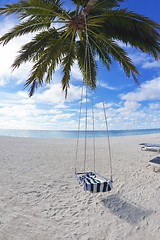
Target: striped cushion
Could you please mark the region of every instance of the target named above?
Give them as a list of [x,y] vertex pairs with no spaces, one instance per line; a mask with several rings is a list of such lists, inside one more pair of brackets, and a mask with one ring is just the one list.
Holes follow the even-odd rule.
[[89,191],[93,193],[102,192],[106,192],[111,190],[112,188],[112,184],[111,180],[103,179],[97,177],[94,173],[90,172],[83,174],[82,176],[78,177],[80,183],[83,183],[84,187],[85,192],[86,191]]

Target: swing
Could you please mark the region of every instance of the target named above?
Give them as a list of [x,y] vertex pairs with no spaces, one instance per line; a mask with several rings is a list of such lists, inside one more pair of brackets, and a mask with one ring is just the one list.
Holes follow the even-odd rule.
[[[81,118],[82,110],[83,94],[81,95],[80,112],[79,117],[78,132],[75,162],[75,174],[77,178],[80,185],[83,185],[85,191],[88,191],[92,193],[105,192],[110,191],[112,188],[112,171],[111,152],[110,143],[108,130],[108,126],[106,114],[104,101],[102,102],[103,104],[103,108],[104,112],[106,129],[107,135],[108,145],[110,168],[110,178],[108,179],[96,172],[96,156],[95,139],[94,130],[95,132],[94,115],[94,109],[93,104],[92,105],[92,110],[93,130],[93,162],[94,168],[93,166],[93,171],[86,171],[87,155],[87,138],[88,114],[87,99],[88,99],[87,95],[85,96],[86,100],[85,121],[85,135],[84,142],[85,140],[84,154],[83,171],[78,173],[77,168],[77,163],[79,148],[80,132]],[[93,103],[93,94],[92,96],[92,103]],[[86,88],[87,89],[87,85]],[[87,94],[87,90],[86,91]]]
[[[76,150],[75,165],[75,174],[79,183],[79,184],[83,185],[84,190],[92,193],[105,192],[110,191],[112,188],[112,171],[111,152],[109,135],[107,118],[104,101],[103,96],[101,91],[101,96],[103,107],[105,124],[106,128],[108,144],[109,157],[110,165],[110,178],[108,179],[102,176],[98,173],[96,171],[95,167],[96,159],[95,155],[96,151],[95,146],[95,125],[94,112],[93,91],[94,90],[90,89],[92,92],[91,97],[92,95],[92,112],[93,134],[93,147],[94,151],[93,153],[94,167],[93,171],[86,171],[87,151],[87,142],[88,120],[88,94],[89,84],[83,81],[81,96],[80,109],[79,116],[78,133]],[[77,169],[77,161],[79,148],[80,130],[81,121],[82,109],[83,98],[85,98],[85,131],[85,135],[84,139],[85,143],[84,156],[84,167],[82,172],[78,172]],[[86,17],[85,19],[86,41],[86,45],[84,61],[85,70],[86,76],[87,82],[91,81],[91,71],[90,64],[88,67],[87,61],[87,57],[89,57],[89,54],[92,54],[92,52],[89,41],[88,37],[87,28]],[[88,69],[90,75],[88,79],[87,77]],[[84,85],[86,88],[85,95],[84,93]],[[99,83],[99,87],[101,88],[100,84],[100,80]]]

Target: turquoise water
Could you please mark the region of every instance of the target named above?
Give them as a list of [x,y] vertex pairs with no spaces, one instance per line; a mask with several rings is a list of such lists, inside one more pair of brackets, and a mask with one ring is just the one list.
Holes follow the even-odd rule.
[[[63,131],[43,130],[8,130],[0,129],[0,136],[5,136],[20,137],[39,138],[77,138],[78,134],[78,131]],[[156,129],[146,129],[126,130],[111,130],[109,131],[109,135],[110,137],[115,136],[125,136],[140,135],[149,134],[160,133],[160,128]],[[107,132],[102,130],[97,130],[99,131],[94,131],[94,133],[93,135],[93,131],[87,131],[87,136],[88,138],[92,138],[94,134],[96,138],[101,137],[103,137],[102,138],[107,136]],[[79,136],[81,138],[85,137],[85,133],[84,131],[80,131]]]

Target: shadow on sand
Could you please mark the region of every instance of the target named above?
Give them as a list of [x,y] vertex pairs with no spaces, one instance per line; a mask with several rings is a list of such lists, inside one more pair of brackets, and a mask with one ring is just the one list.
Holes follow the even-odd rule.
[[102,202],[106,208],[108,208],[110,212],[114,213],[113,214],[118,216],[118,217],[131,224],[135,224],[144,219],[148,216],[152,214],[154,212],[151,210],[146,210],[142,207],[137,205],[137,204],[132,202],[118,194],[114,194],[110,196],[109,195],[106,199],[102,199]]

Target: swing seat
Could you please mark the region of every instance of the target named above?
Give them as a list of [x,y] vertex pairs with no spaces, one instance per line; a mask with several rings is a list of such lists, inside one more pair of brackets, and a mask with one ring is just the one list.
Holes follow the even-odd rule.
[[87,191],[94,193],[105,192],[107,192],[111,190],[112,188],[112,181],[104,178],[104,177],[99,176],[99,175],[92,172],[87,172],[85,173],[77,173],[78,180],[80,184],[82,184],[84,186],[84,190]]

